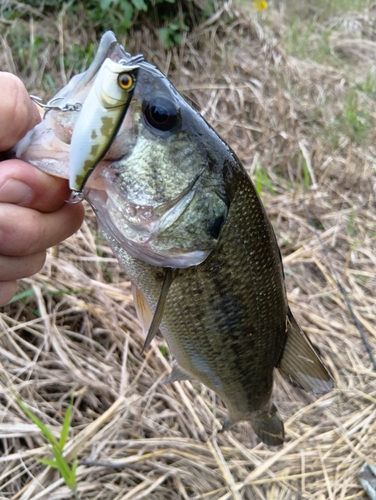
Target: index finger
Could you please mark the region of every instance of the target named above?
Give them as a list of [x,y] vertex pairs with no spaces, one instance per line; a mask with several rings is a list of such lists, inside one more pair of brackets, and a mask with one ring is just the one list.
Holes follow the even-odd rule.
[[21,81],[13,74],[4,72],[0,72],[0,151],[6,151],[16,144],[23,136],[41,120],[40,115],[36,106],[31,100],[25,87]]

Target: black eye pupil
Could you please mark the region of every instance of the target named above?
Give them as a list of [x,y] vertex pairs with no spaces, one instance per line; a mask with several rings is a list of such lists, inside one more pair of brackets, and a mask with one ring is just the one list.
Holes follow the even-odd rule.
[[169,118],[168,110],[167,109],[160,106],[152,106],[150,109],[150,116],[156,124],[163,125],[167,123]]
[[162,131],[169,131],[173,129],[176,125],[178,120],[178,112],[174,103],[174,102],[164,97],[159,96],[143,104],[143,109],[145,118],[148,124],[155,129]]

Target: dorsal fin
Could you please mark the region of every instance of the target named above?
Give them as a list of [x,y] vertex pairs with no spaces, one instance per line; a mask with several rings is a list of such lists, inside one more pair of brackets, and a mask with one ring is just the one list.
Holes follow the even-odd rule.
[[322,394],[331,390],[334,384],[331,375],[325,367],[309,340],[296,321],[289,308],[286,320],[287,338],[282,355],[277,368],[294,384],[308,392],[315,394]]
[[159,328],[162,319],[168,292],[170,287],[173,280],[173,268],[167,268],[161,290],[156,309],[143,347],[141,351],[142,355],[147,347],[148,347],[155,336]]

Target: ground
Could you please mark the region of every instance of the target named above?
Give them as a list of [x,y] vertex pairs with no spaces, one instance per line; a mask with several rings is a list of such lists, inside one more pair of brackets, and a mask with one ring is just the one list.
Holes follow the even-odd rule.
[[[169,371],[169,351],[162,338],[155,340],[142,358],[140,354],[143,338],[130,295],[130,284],[97,229],[95,218],[88,207],[86,222],[77,234],[50,252],[42,273],[21,282],[17,300],[0,309],[0,438],[0,499],[61,499],[73,497],[56,471],[36,460],[53,456],[40,430],[21,412],[12,394],[13,390],[59,438],[64,415],[74,392],[74,407],[67,445],[68,460],[78,457],[78,494],[81,499],[266,499],[361,499],[367,497],[355,476],[365,461],[376,464],[376,374],[338,281],[346,293],[375,357],[376,353],[376,210],[375,134],[376,90],[376,5],[366,0],[318,2],[270,1],[267,10],[257,12],[250,2],[228,2],[183,39],[182,45],[166,52],[148,26],[117,36],[133,54],[142,52],[147,59],[160,67],[188,100],[233,148],[257,185],[275,229],[284,260],[288,295],[294,314],[317,347],[336,380],[336,389],[317,399],[298,390],[276,373],[275,402],[286,424],[286,443],[282,449],[271,449],[260,443],[246,422],[223,434],[218,433],[227,410],[214,393],[194,382],[159,385]],[[96,47],[96,33],[67,11],[53,19],[30,7],[23,18],[2,16],[1,68],[20,75],[31,92],[46,99],[86,66]]]

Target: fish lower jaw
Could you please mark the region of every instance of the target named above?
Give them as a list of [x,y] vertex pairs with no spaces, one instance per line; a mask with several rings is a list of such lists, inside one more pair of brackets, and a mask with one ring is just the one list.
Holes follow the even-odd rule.
[[[70,144],[67,144],[56,135],[53,130],[44,128],[42,122],[37,126],[26,134],[11,150],[12,154],[17,158],[30,163],[37,168],[50,175],[68,180],[69,178]],[[102,167],[106,167],[109,161],[102,161],[96,168],[94,173],[90,177],[86,185],[91,188],[104,189],[101,174]]]
[[14,146],[13,151],[15,157],[30,163],[39,169],[51,175],[63,178],[68,179],[69,175],[69,145],[64,143],[50,130],[43,130],[35,128],[27,133],[23,139],[22,139]]

